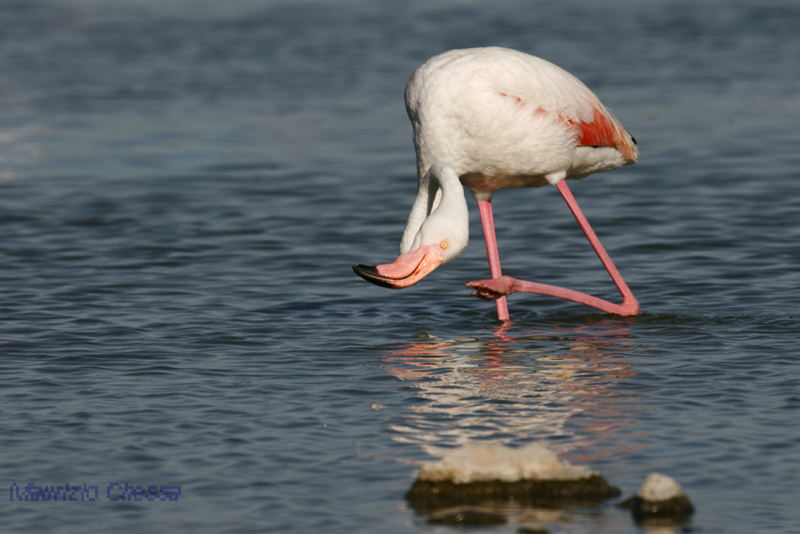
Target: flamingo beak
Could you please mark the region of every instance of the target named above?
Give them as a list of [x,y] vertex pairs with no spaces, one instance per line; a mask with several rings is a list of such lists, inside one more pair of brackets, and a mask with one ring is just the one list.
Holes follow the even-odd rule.
[[366,280],[380,286],[396,289],[401,289],[415,284],[443,263],[442,252],[441,248],[431,245],[420,247],[410,252],[399,255],[394,262],[375,266],[353,265],[354,272]]

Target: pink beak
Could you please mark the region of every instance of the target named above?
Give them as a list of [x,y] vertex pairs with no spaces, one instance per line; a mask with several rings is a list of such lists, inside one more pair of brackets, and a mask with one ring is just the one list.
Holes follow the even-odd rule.
[[415,284],[443,263],[441,248],[431,245],[426,245],[401,255],[392,263],[374,266],[354,265],[353,270],[364,279],[378,285],[395,289],[401,289]]

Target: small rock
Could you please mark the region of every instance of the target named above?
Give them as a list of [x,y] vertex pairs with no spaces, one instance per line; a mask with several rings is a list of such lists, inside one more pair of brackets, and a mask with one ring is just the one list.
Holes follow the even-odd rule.
[[637,496],[646,501],[656,502],[668,500],[685,495],[680,485],[670,477],[659,473],[651,473],[646,478],[644,482],[637,492]]
[[628,498],[619,505],[631,509],[632,515],[637,523],[651,523],[656,519],[660,523],[675,525],[681,524],[693,514],[694,508],[678,483],[668,476],[657,473],[651,473],[647,477],[635,496]]

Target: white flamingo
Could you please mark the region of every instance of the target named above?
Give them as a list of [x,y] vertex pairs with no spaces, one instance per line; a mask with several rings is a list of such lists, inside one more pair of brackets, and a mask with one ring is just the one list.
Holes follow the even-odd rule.
[[[400,245],[400,256],[392,263],[373,266],[355,265],[355,273],[376,284],[397,289],[415,284],[439,265],[449,262],[462,252],[468,243],[468,214],[462,184],[468,187],[478,202],[492,279],[466,283],[480,298],[495,299],[499,321],[508,321],[509,315],[505,296],[513,292],[532,292],[564,298],[619,315],[638,314],[638,303],[585,218],[566,183],[566,178],[579,178],[595,172],[611,170],[637,161],[638,155],[635,140],[582,82],[561,68],[542,59],[510,49],[491,47],[447,51],[426,61],[412,76],[405,90],[406,107],[413,126],[419,182],[418,191]],[[549,185],[556,186],[623,297],[621,305],[569,289],[502,276],[492,214],[492,193],[503,188]]]

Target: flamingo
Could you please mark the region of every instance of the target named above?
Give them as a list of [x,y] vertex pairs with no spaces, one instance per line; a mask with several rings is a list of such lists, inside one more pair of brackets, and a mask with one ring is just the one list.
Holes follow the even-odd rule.
[[[499,321],[510,321],[506,296],[514,292],[536,293],[567,299],[624,317],[639,313],[638,303],[584,215],[567,184],[566,178],[580,178],[595,172],[612,170],[638,161],[636,141],[583,83],[566,71],[543,59],[507,48],[489,47],[451,50],[427,60],[412,75],[405,89],[406,109],[412,123],[417,160],[418,190],[400,244],[398,257],[393,262],[374,266],[354,265],[356,274],[378,285],[398,289],[414,285],[433,270],[457,257],[468,244],[468,213],[463,186],[467,187],[477,201],[489,263],[491,279],[467,282],[474,295],[495,301]],[[621,305],[571,289],[513,278],[502,274],[493,218],[492,196],[498,189],[549,185],[555,185],[622,296]]]

